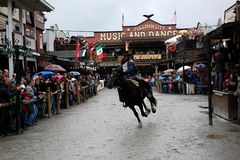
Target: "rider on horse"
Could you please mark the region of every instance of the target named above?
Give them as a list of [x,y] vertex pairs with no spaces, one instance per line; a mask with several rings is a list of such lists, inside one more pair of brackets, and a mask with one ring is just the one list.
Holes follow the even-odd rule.
[[[134,84],[139,87],[142,93],[143,94],[148,97],[151,97],[152,95],[151,86],[149,86],[147,82],[146,82],[140,77],[135,74],[136,72],[135,62],[133,60],[133,55],[128,53],[126,53],[121,61],[121,68],[125,78],[129,80]],[[125,104],[123,101],[123,105],[125,108]],[[119,92],[119,94],[121,100],[121,95]]]

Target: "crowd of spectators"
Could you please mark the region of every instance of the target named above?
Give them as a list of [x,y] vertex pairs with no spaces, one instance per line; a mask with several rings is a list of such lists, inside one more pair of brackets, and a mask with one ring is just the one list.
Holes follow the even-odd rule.
[[29,79],[25,77],[21,77],[20,83],[17,83],[16,78],[16,74],[13,75],[11,80],[9,77],[9,73],[7,69],[2,70],[0,73],[0,135],[7,135],[15,131],[19,132],[23,131],[29,127],[35,125],[38,120],[44,118],[49,117],[49,111],[47,106],[48,102],[47,93],[49,93],[50,97],[49,101],[50,101],[51,114],[61,114],[61,111],[57,107],[57,102],[61,108],[66,108],[67,104],[72,105],[77,104],[77,95],[81,94],[80,95],[80,101],[84,102],[87,94],[89,97],[97,94],[97,87],[99,83],[99,76],[97,73],[89,72],[85,75],[71,76],[66,73],[61,73],[63,74],[56,73],[52,76],[48,77],[40,73],[38,76],[34,76]]

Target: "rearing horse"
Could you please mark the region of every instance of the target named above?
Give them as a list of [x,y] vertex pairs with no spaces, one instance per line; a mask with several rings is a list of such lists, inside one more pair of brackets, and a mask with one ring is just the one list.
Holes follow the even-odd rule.
[[[136,105],[140,108],[141,114],[143,117],[147,117],[150,112],[150,109],[146,107],[145,102],[144,104],[144,99],[146,96],[146,94],[144,94],[142,88],[141,90],[141,85],[144,85],[144,83],[147,83],[142,80],[134,81],[133,80],[124,78],[121,68],[120,67],[115,69],[114,69],[110,78],[107,85],[109,89],[114,88],[112,87],[117,87],[120,99],[121,102],[125,102],[125,105],[131,109],[136,117],[138,121],[138,127],[140,128],[142,127],[142,123],[134,106]],[[151,108],[153,113],[157,112],[156,111],[155,107],[157,103],[156,99],[153,97],[152,90],[151,91],[151,95],[146,97],[149,99],[149,100],[151,104]],[[145,113],[143,107],[144,107],[146,111]],[[151,86],[148,87],[151,88]]]

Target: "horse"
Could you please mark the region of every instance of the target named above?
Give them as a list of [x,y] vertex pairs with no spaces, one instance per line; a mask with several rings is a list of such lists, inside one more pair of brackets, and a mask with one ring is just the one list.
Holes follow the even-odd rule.
[[[111,75],[108,81],[107,85],[109,89],[112,89],[113,87],[117,87],[120,100],[120,101],[125,103],[125,107],[129,107],[133,112],[135,116],[137,119],[138,123],[137,127],[142,129],[142,123],[134,106],[138,106],[140,108],[141,114],[143,117],[147,117],[150,113],[150,109],[145,106],[147,105],[143,102],[146,96],[151,104],[151,109],[154,114],[156,111],[155,107],[153,107],[157,105],[157,102],[152,93],[152,91],[151,87],[148,83],[143,80],[136,80],[125,78],[123,74],[122,69],[119,67],[113,70]],[[147,96],[142,89],[143,85],[149,89],[150,89],[151,95],[149,96],[150,95]],[[145,113],[144,111],[145,108]]]

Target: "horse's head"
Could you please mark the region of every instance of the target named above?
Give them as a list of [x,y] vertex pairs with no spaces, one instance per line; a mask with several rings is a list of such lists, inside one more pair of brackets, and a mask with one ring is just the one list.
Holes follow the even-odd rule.
[[111,88],[116,87],[120,85],[120,80],[122,76],[122,71],[120,67],[114,69],[113,68],[112,73],[108,81],[107,85],[109,89],[113,89]]

